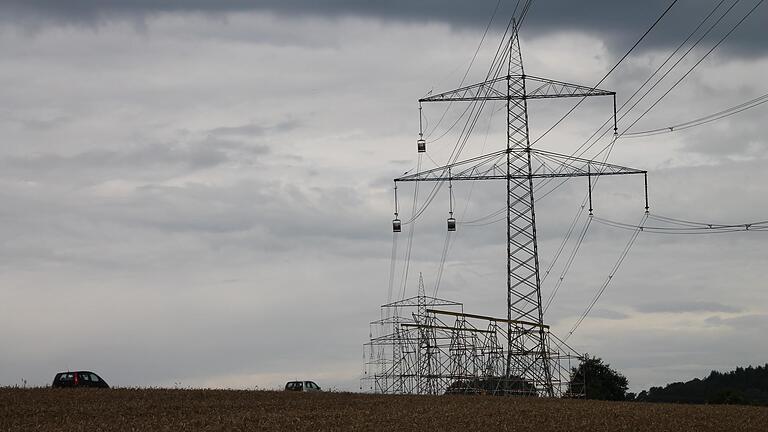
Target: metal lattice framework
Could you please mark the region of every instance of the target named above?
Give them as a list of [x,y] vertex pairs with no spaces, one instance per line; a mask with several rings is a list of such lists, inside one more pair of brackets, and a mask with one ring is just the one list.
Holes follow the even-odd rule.
[[[588,177],[591,209],[592,177],[637,174],[647,175],[646,171],[531,148],[528,124],[528,100],[573,97],[612,96],[614,100],[614,129],[616,116],[615,92],[525,75],[516,28],[509,42],[506,75],[477,84],[423,98],[419,102],[506,101],[507,139],[506,148],[500,151],[397,178],[394,183],[426,181],[437,182],[499,180],[506,181],[507,283],[507,315],[504,319],[437,309],[442,300],[422,296],[423,307],[406,320],[397,313],[408,302],[382,306],[396,311],[387,323],[392,331],[372,338],[368,347],[383,353],[391,352],[392,358],[379,364],[370,351],[369,365],[378,364],[378,370],[367,375],[374,383],[371,387],[374,391],[386,393],[431,393],[449,391],[462,383],[479,391],[489,391],[489,387],[509,393],[529,393],[550,397],[576,393],[562,383],[571,370],[563,365],[573,358],[571,350],[551,333],[544,322],[534,200],[534,180],[551,178]],[[382,345],[391,345],[392,350],[381,350]],[[451,316],[455,321],[449,325],[444,321]]]
[[[480,315],[464,313],[462,304],[424,295],[423,277],[420,276],[418,296],[383,305],[381,314],[388,317],[371,323],[371,338],[365,346],[364,385],[370,391],[389,394],[442,394],[446,393],[539,396],[541,392],[536,383],[525,377],[507,374],[505,341],[509,339],[507,332],[509,320]],[[573,397],[583,396],[584,383],[571,381],[571,370],[579,360],[565,343],[549,332],[549,326],[527,322],[513,321],[513,325],[531,327],[543,330],[551,373],[551,388],[555,395]]]

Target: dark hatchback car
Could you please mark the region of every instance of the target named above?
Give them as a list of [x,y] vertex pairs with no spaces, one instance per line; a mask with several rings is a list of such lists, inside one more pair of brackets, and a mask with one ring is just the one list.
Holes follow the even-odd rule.
[[80,388],[84,387],[103,388],[109,388],[109,386],[103,379],[93,372],[87,371],[74,371],[72,372],[61,372],[56,375],[52,384],[52,388],[67,388],[76,387]]

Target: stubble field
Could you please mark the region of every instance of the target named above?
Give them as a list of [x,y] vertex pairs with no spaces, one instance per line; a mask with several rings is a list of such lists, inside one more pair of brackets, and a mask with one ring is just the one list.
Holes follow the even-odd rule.
[[454,431],[504,430],[511,431],[697,431],[768,431],[768,407],[706,406],[539,399],[533,398],[505,398],[489,396],[388,396],[336,393],[304,394],[262,391],[125,389],[26,389],[0,388],[0,431],[317,431],[349,430],[354,431],[411,431],[415,430]]

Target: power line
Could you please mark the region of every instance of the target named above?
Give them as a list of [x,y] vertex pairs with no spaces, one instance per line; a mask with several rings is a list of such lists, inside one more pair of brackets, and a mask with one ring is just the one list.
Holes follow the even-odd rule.
[[623,137],[631,138],[644,137],[674,132],[703,125],[738,114],[742,112],[756,107],[768,102],[768,93],[751,100],[712,114],[677,124],[660,128],[652,129],[630,133],[623,134]]
[[[544,310],[545,313],[552,303],[563,281],[575,258],[588,230],[591,218],[586,222],[577,242],[573,249],[556,285],[552,293],[546,303]],[[614,67],[606,75],[595,87],[599,86],[607,77],[633,50],[671,8],[675,2],[673,2],[657,20]],[[545,280],[552,268],[556,263],[569,238],[575,224],[581,214],[580,210],[569,229],[569,233],[559,249],[557,254],[544,277]],[[501,222],[505,218],[500,218],[489,222],[473,224],[470,226],[481,226]],[[481,218],[477,221],[492,217],[500,212],[497,211]],[[578,106],[577,103],[566,116]],[[558,125],[556,124],[547,131],[548,132]],[[606,154],[604,158],[607,161],[609,154]],[[615,145],[615,138],[611,143]],[[545,196],[554,191],[554,189],[545,195]],[[581,210],[585,207],[582,203]],[[537,200],[543,198],[541,195]],[[537,139],[534,143],[539,140]]]
[[[448,159],[447,166],[458,160],[463,149],[466,145],[472,132],[477,124],[478,120],[487,100],[477,101],[477,100],[470,104],[471,110],[470,115],[461,132],[459,138]],[[514,21],[514,16],[510,20],[501,43],[486,77],[485,81],[487,81],[492,77],[498,77],[503,66],[503,62],[507,54],[507,46],[512,43],[511,37],[505,44],[506,35]],[[435,198],[445,182],[441,181],[435,184],[424,204],[414,215],[409,221],[402,222],[404,224],[410,224],[421,216]],[[486,95],[492,91],[492,86],[486,90]],[[500,58],[499,53],[505,53]]]
[[603,283],[585,310],[576,321],[566,337],[565,337],[564,341],[568,340],[586,318],[608,287],[624,261],[635,242],[639,234],[642,230],[639,227],[643,226],[648,217],[648,213],[645,213],[642,218],[638,226],[634,231],[625,247]]
[[[706,53],[679,79],[647,109],[626,128],[619,136],[620,138],[625,134],[646,115],[654,108],[678,85],[721,44],[765,1],[761,0],[735,24],[731,28],[710,50]],[[709,28],[705,34],[700,37],[697,43],[713,29],[734,7],[740,0],[736,0],[713,25]],[[604,152],[609,147],[606,146],[596,154],[598,155]],[[676,66],[682,59],[681,57],[675,65]],[[665,76],[671,71],[667,71],[664,76]],[[591,148],[597,141],[590,145]],[[693,47],[688,50],[689,53]]]
[[758,221],[734,224],[723,224],[682,221],[678,222],[674,219],[656,215],[649,215],[649,218],[676,226],[641,226],[615,221],[608,219],[595,217],[595,221],[604,225],[616,228],[628,230],[639,230],[650,233],[678,235],[684,234],[695,235],[738,232],[759,231],[768,229],[768,221]]
[[[639,103],[669,75],[680,63],[719,23],[735,6],[741,0],[737,0],[728,8],[721,15],[670,68],[625,111],[624,109],[666,65],[685,45],[715,13],[726,0],[721,0],[700,22],[696,27],[678,46],[646,80],[619,108],[618,111],[623,112],[616,121],[620,122],[636,108]],[[583,143],[572,153],[577,157],[582,157],[607,134],[612,128],[605,128],[613,118],[609,118]],[[543,198],[556,190],[570,179],[565,178],[549,191],[539,197],[539,199]],[[544,187],[555,179],[550,179],[541,184],[540,187]],[[602,134],[593,141],[591,140],[602,130]],[[603,148],[596,156],[606,150]],[[613,142],[609,145],[613,146]]]
[[553,301],[557,293],[573,263],[581,245],[582,245],[592,221],[592,216],[589,216],[586,221],[579,237],[571,252],[561,273],[554,289],[547,301],[543,312],[546,313]]
[[[488,32],[500,6],[502,0],[498,0],[490,19],[485,29],[480,41],[466,70],[460,82],[459,87],[463,85],[471,69],[484,42]],[[431,135],[439,126],[448,112],[452,104],[449,103],[435,126],[431,132],[427,134],[427,136]],[[429,142],[435,142],[447,134],[458,122],[458,119],[444,134]]]
[[[520,18],[518,18],[513,14],[507,25],[496,53],[486,76],[484,82],[500,76],[505,60],[509,54],[508,46],[512,44],[513,39],[516,38],[521,24],[528,12],[534,0],[528,0],[523,7]],[[459,158],[471,135],[488,100],[476,101],[470,104],[470,114],[448,159],[447,166],[455,162]],[[402,222],[405,224],[410,224],[420,217],[433,201],[445,182],[441,181],[436,183],[433,187],[423,206],[418,210],[410,220]],[[511,28],[515,31],[514,37],[507,38]],[[486,95],[492,91],[492,87],[490,86],[486,91]],[[452,127],[464,116],[462,114]],[[518,2],[515,10],[520,6]]]
[[392,248],[390,262],[389,281],[388,286],[387,299],[387,303],[391,303],[392,299],[394,284],[396,266],[397,254],[397,233],[393,233]]
[[[586,318],[591,311],[610,283],[629,252],[640,232],[673,235],[693,235],[740,232],[768,232],[768,220],[734,224],[721,224],[690,221],[645,213],[640,223],[636,225],[614,221],[597,217],[593,217],[596,222],[613,227],[628,230],[633,232],[630,240],[612,269],[604,283],[593,298],[586,309],[575,323],[565,340],[571,336]],[[645,225],[648,219],[663,221],[683,227],[657,227]]]
[[[405,296],[410,265],[410,260],[412,249],[414,230],[415,232],[415,223],[411,223],[409,229],[409,232],[402,280],[401,294],[399,299],[403,299]],[[412,212],[415,212],[417,205],[419,185],[419,181],[414,186],[414,195],[413,199]],[[422,160],[421,153],[419,153],[417,161],[417,172],[421,170]],[[411,222],[415,222],[415,218],[412,216]]]
[[[583,211],[579,211],[573,219],[566,234],[557,251],[550,265],[542,278],[541,283],[543,284],[546,280],[549,275],[556,264],[568,241]],[[581,210],[583,210],[587,202],[583,202],[581,206]]]
[[[598,87],[631,53],[653,29],[677,2],[677,0],[674,0],[645,32],[625,54],[597,84],[592,88],[594,89]],[[531,143],[532,146],[541,139],[557,126],[577,108],[587,97],[584,97],[559,120],[543,134]],[[536,202],[542,199],[564,184],[569,179],[567,178],[560,182],[556,187],[543,195],[536,198]],[[482,226],[502,221],[504,219],[500,219],[492,222],[473,225],[474,226]],[[587,142],[603,128],[608,122],[607,120],[587,141]],[[546,186],[553,179],[549,179],[538,186],[540,188]],[[574,152],[574,154],[586,144],[586,142]],[[488,216],[478,219],[480,220],[484,219]],[[635,94],[641,90],[638,89]],[[579,156],[583,155],[583,151]],[[721,0],[721,3],[726,0]],[[641,88],[648,82],[646,82]],[[654,74],[658,72],[658,70]]]
[[[738,22],[729,30],[723,38],[722,38],[692,67],[662,96],[632,123],[628,129],[632,127],[635,124],[652,109],[676,86],[684,79],[715,49],[745,20],[750,16],[764,0],[761,0]],[[621,118],[624,118],[644,97],[648,95],[650,91],[664,79],[680,62],[692,50],[733,8],[740,0],[736,0],[720,17],[697,41],[653,86],[637,101],[635,103]],[[723,2],[722,0],[709,14],[686,40],[687,41],[711,16],[720,6]],[[604,159],[606,160],[616,141],[615,137],[610,144],[600,151],[598,155],[608,150]],[[607,133],[609,129],[606,129],[598,140],[597,140],[580,154],[585,152],[595,144],[603,136]],[[738,228],[732,228],[718,231],[716,232],[732,232],[742,230]],[[547,195],[564,184],[567,179],[559,184],[545,195]],[[628,230],[641,229],[638,227],[624,226],[623,229],[630,229]],[[673,232],[678,235],[683,234],[694,234],[690,232],[681,232],[677,231]],[[760,228],[752,228],[755,230],[763,230]],[[672,231],[665,231],[665,233],[673,233]],[[714,232],[704,232],[702,233],[709,234]],[[658,230],[656,231],[648,231],[651,232],[659,232]],[[581,208],[579,212],[584,211]],[[626,129],[622,134],[626,133]],[[748,229],[748,226],[743,229]],[[654,74],[660,70],[658,69]],[[606,125],[604,124],[601,128],[602,128]],[[699,235],[699,232],[695,233]]]
[[[605,80],[634,50],[657,25],[678,1],[679,0],[673,0],[671,3],[657,19],[624,55],[601,79],[598,83],[593,86],[593,90],[602,84]],[[567,112],[554,124],[535,140],[530,145],[534,145],[555,128],[580,106],[587,98],[583,97]]]
[[[460,134],[456,144],[449,157],[448,165],[456,161],[467,142],[471,133],[476,125],[486,101],[474,101],[465,112],[471,109],[470,116]],[[507,46],[512,43],[512,39],[507,40],[506,36],[512,26],[515,22],[515,17],[513,14],[508,23],[503,36],[495,54],[490,67],[486,75],[485,81],[487,81],[492,77],[498,77],[504,63],[507,53]],[[433,201],[444,184],[443,181],[436,183],[433,187],[423,205],[418,211],[415,211],[411,219],[402,223],[403,225],[410,224],[420,217]],[[464,114],[451,126],[454,127]],[[485,91],[489,92],[493,89],[489,88]],[[479,104],[480,108],[476,110]]]
[[718,47],[760,6],[764,3],[765,0],[759,0],[728,32],[678,80],[647,109],[625,130],[625,132],[630,129],[651,110],[659,103],[691,73]]
[[[673,1],[663,13],[614,66],[594,87],[598,87],[630,54],[653,29],[674,5],[677,1]],[[568,231],[555,256],[547,271],[542,279],[542,283],[544,282],[557,262],[569,239],[572,234],[576,223],[583,211],[586,203],[586,196],[579,211],[569,227]],[[658,72],[680,48],[679,46],[667,59],[629,99],[620,109],[624,107]],[[584,98],[579,102],[556,123],[534,142],[535,143],[552,130],[577,108]],[[549,308],[562,282],[564,275],[561,275],[552,294],[547,302],[545,310]],[[681,45],[687,42],[692,36],[725,0],[721,1],[688,37]],[[565,183],[568,179],[566,178],[552,189],[543,195],[539,195],[536,199],[537,202],[553,192]],[[575,154],[611,120],[609,119],[581,146],[576,150]],[[481,226],[500,222],[505,219],[498,219],[490,222],[474,225],[472,226]],[[583,235],[587,234],[584,230],[577,245],[580,245],[583,240]],[[551,180],[547,180],[540,187],[546,186]],[[485,217],[492,217],[493,213]],[[568,264],[566,268],[571,267]],[[568,262],[572,262],[571,258]]]

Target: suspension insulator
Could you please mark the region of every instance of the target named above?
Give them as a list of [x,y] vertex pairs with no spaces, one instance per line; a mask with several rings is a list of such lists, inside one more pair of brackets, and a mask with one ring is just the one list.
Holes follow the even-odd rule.
[[419,153],[423,153],[426,152],[426,142],[425,140],[420,138],[420,139],[417,140],[417,149]]
[[456,219],[452,217],[451,217],[447,219],[447,227],[449,232],[453,232],[456,231]]
[[401,232],[402,226],[401,220],[397,218],[395,218],[392,223],[394,233],[398,233]]

